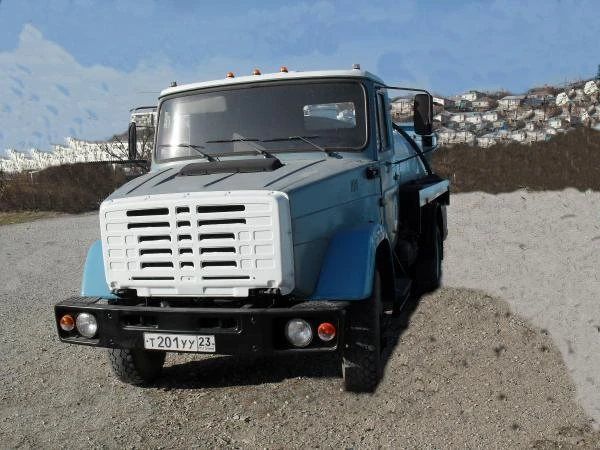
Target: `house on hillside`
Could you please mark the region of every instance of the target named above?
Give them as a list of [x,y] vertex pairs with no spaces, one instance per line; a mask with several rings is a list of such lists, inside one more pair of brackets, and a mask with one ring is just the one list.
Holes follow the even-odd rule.
[[531,121],[527,121],[524,127],[524,129],[528,132],[532,132],[536,130],[537,130],[538,126],[535,122]]
[[406,115],[413,114],[414,103],[414,99],[412,97],[408,98],[404,97],[400,97],[392,100],[390,103],[391,114],[395,114]]
[[527,132],[524,130],[516,130],[509,133],[508,138],[517,142],[521,143],[525,141],[527,137]]
[[571,126],[573,126],[578,125],[582,123],[580,115],[575,114],[563,113],[558,117],[562,117],[567,124]]
[[451,122],[461,123],[465,122],[466,118],[466,113],[460,112],[456,113],[454,113],[450,116],[448,121]]
[[545,132],[540,130],[535,130],[537,131],[529,131],[527,132],[527,136],[525,142],[528,143],[543,141],[545,141],[549,139],[549,135]]
[[472,101],[472,107],[475,109],[483,110],[487,110],[491,108],[493,100],[488,97],[482,97]]
[[434,95],[433,100],[434,104],[440,105],[441,106],[446,109],[454,107],[455,103],[455,101],[454,100],[442,97],[435,97]]
[[502,135],[497,132],[492,132],[487,134],[486,134],[477,138],[477,144],[478,146],[486,148],[490,146],[500,142],[504,140]]
[[565,128],[568,124],[562,116],[555,116],[557,117],[550,118],[547,123],[548,123],[548,126],[552,128],[557,129]]
[[455,144],[464,143],[471,144],[475,143],[475,136],[472,132],[468,131],[458,131],[444,128],[437,131],[439,145],[448,144]]
[[468,113],[464,113],[465,121],[465,122],[475,124],[481,124],[482,122],[482,117],[480,113],[476,112],[472,112]]
[[518,108],[522,103],[525,97],[524,95],[513,95],[509,96],[506,96],[498,100],[499,108],[505,110],[513,110]]
[[452,113],[444,110],[439,113],[435,115],[434,114],[433,120],[439,122],[443,125],[447,124],[452,116]]
[[493,127],[497,130],[503,130],[507,129],[508,125],[506,120],[502,119],[493,122]]
[[493,122],[497,121],[499,119],[499,115],[497,111],[493,110],[489,111],[487,111],[482,113],[482,119],[486,121]]
[[460,98],[469,102],[473,102],[479,98],[484,96],[483,95],[483,94],[477,91],[471,90],[470,92],[464,93],[460,95]]
[[471,108],[471,101],[465,99],[460,96],[454,96],[450,99],[454,102],[453,109],[460,110],[465,110]]

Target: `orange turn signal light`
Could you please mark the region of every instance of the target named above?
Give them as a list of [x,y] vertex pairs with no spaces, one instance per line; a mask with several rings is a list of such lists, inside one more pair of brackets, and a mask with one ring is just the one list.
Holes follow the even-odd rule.
[[235,77],[233,72],[228,72],[226,75],[227,78],[233,78]]
[[261,75],[261,73],[259,69],[255,68],[253,71],[253,75]]
[[65,314],[60,318],[59,323],[61,329],[68,332],[73,330],[75,327],[75,319],[69,314]]
[[286,66],[281,66],[280,68],[280,72],[284,73],[288,73],[288,70]]
[[336,334],[336,329],[334,325],[330,323],[326,322],[320,324],[317,330],[318,335],[321,340],[326,341],[330,341],[335,338]]

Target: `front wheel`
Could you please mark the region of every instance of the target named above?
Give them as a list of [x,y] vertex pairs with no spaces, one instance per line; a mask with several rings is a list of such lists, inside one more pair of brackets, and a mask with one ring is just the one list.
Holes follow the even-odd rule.
[[374,392],[382,376],[382,326],[383,312],[381,294],[381,279],[378,269],[374,275],[372,295],[368,299],[356,302],[348,308],[345,342],[343,352],[342,370],[346,390],[352,392]]
[[123,382],[135,385],[144,385],[153,382],[159,375],[162,370],[167,352],[161,351],[155,351],[131,349],[108,349],[108,356],[109,362],[114,373]]

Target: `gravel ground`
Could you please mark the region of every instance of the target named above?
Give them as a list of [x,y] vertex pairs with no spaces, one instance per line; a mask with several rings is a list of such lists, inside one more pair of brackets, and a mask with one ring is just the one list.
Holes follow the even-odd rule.
[[[600,438],[591,420],[575,400],[575,389],[562,358],[549,333],[533,326],[513,313],[507,303],[482,291],[446,287],[408,307],[401,319],[391,321],[388,333],[390,347],[384,380],[373,396],[342,393],[339,362],[324,357],[263,359],[220,356],[169,355],[163,375],[155,387],[137,388],[119,383],[111,373],[103,350],[60,344],[56,336],[52,306],[65,297],[77,294],[87,247],[99,235],[96,215],[83,215],[0,227],[0,317],[4,323],[0,337],[0,405],[0,447],[7,448],[215,448],[286,448],[295,447],[372,448],[600,448]],[[468,213],[473,206],[468,195],[456,197],[450,214]],[[455,259],[464,265],[478,265],[469,252],[448,257],[447,263]],[[454,236],[448,243],[448,251],[467,251],[455,242],[460,235],[452,224]],[[490,231],[485,227],[472,232],[484,234]],[[458,272],[446,269],[452,280]]]

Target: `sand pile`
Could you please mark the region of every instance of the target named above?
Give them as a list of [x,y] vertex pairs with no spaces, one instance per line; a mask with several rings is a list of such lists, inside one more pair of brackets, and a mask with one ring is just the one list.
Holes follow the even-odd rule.
[[444,286],[476,288],[506,300],[514,311],[550,333],[561,352],[577,388],[577,398],[587,412],[600,424],[600,211],[600,192],[580,192],[572,189],[562,191],[538,193],[521,190],[510,194],[491,195],[483,192],[454,195],[449,208],[449,237],[446,243],[446,258],[444,262]]

